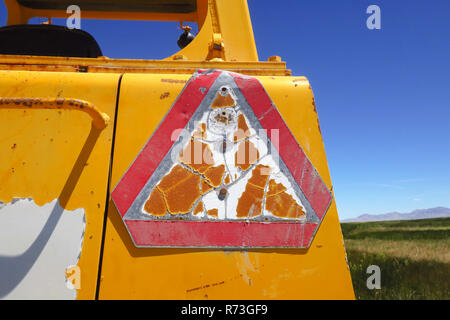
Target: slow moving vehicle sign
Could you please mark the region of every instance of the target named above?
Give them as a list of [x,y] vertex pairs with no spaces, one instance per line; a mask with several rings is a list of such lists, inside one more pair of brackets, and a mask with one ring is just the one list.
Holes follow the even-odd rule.
[[171,247],[274,248],[281,247],[304,248],[309,246],[332,200],[332,194],[296,140],[260,82],[255,78],[221,70],[198,70],[187,83],[183,90],[160,124],[112,192],[112,198],[136,247]]

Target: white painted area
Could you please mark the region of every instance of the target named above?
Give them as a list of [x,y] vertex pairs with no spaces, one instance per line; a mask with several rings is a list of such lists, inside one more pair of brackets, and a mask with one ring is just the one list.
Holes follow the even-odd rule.
[[[42,206],[37,206],[32,199],[20,199],[0,206],[0,299],[76,299],[76,291],[71,284],[66,283],[66,268],[77,265],[81,251],[85,227],[85,213],[83,209],[71,211],[64,210],[56,199]],[[81,287],[83,277],[81,273]]]
[[206,211],[213,209],[218,209],[218,218],[214,217],[208,216],[208,218],[213,219],[225,219],[225,202],[218,199],[218,195],[216,191],[212,191],[203,197],[204,209],[205,207]]
[[251,173],[248,173],[240,179],[228,190],[229,192],[229,196],[227,200],[227,218],[232,219],[237,219],[237,214],[236,210],[238,203],[239,199],[241,198],[242,194],[245,190],[248,181],[251,176]]

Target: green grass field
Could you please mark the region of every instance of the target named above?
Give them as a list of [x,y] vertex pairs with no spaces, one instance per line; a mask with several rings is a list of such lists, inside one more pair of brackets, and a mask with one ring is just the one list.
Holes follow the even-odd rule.
[[[450,218],[441,218],[437,219],[356,223],[345,223],[341,224],[354,288],[357,299],[369,300],[378,299],[402,300],[423,299],[450,299]],[[367,279],[370,275],[366,273],[367,267],[371,265],[378,265],[381,270],[381,289],[368,290],[366,283]]]

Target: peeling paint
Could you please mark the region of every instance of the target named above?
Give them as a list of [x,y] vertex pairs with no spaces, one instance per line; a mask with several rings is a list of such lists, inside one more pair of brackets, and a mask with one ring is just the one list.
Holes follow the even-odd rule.
[[276,219],[302,220],[306,219],[304,207],[295,193],[289,180],[281,171],[276,160],[269,153],[267,143],[252,126],[250,121],[240,109],[241,108],[230,88],[222,85],[214,94],[215,98],[196,124],[194,129],[182,147],[179,156],[149,194],[141,213],[161,218],[181,216],[188,219],[199,220],[221,219],[220,220],[263,217],[265,221]]
[[[16,199],[9,203],[0,205],[0,298],[5,299],[75,299],[77,291],[66,276],[67,269],[78,264],[82,247],[86,222],[84,209],[69,211],[61,207],[57,199],[42,206],[38,206],[32,198]],[[80,276],[82,287],[82,269]]]

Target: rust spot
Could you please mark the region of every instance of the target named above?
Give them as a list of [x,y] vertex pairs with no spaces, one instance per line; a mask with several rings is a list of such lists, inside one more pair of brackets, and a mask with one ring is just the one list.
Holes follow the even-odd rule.
[[215,209],[208,210],[207,213],[210,217],[211,216],[218,218],[218,209],[214,208]]
[[221,149],[222,153],[226,153],[227,147],[227,142],[225,141],[223,141],[221,145]]
[[223,174],[225,173],[225,165],[222,164],[222,165],[208,169],[205,174],[205,176],[208,180],[208,182],[214,187],[218,187],[220,184],[221,186]]
[[231,114],[228,114],[227,116],[226,112],[223,112],[218,114],[213,118],[218,122],[220,122],[226,125],[228,125],[228,123],[233,121],[233,118]]
[[149,199],[146,202],[144,206],[144,210],[148,213],[154,216],[163,216],[166,214],[167,210],[163,195],[156,187],[152,192]]
[[97,207],[100,208],[101,207],[100,203],[97,203]]
[[222,285],[226,282],[224,281],[219,281],[221,282],[211,283],[213,284],[208,284],[201,286],[190,289],[187,289],[186,292],[188,293],[193,291],[197,291],[198,290],[207,288],[216,286],[221,285]]
[[170,95],[170,93],[168,92],[164,92],[164,93],[160,95],[160,98],[161,100],[169,97]]
[[235,166],[240,168],[245,171],[249,169],[252,164],[256,163],[256,162],[259,158],[259,152],[252,142],[248,140],[245,141],[240,143],[238,147],[238,149],[235,155]]
[[13,150],[15,150],[17,146],[17,145],[18,144],[14,143],[11,148]]
[[212,167],[214,163],[213,159],[213,155],[208,145],[202,142],[192,139],[191,140],[183,151],[180,155],[180,161],[194,170],[200,173],[205,173],[208,169]]
[[212,104],[211,108],[215,109],[218,108],[226,108],[235,106],[236,104],[235,100],[233,98],[229,92],[226,96],[225,94],[225,96],[220,93],[218,93],[215,99]]
[[163,78],[162,80],[161,78],[161,82],[172,83],[184,84],[187,83],[187,80],[175,79],[167,79]]
[[316,99],[312,98],[312,103],[314,110],[314,111],[317,115],[316,103],[315,105],[315,100]]

